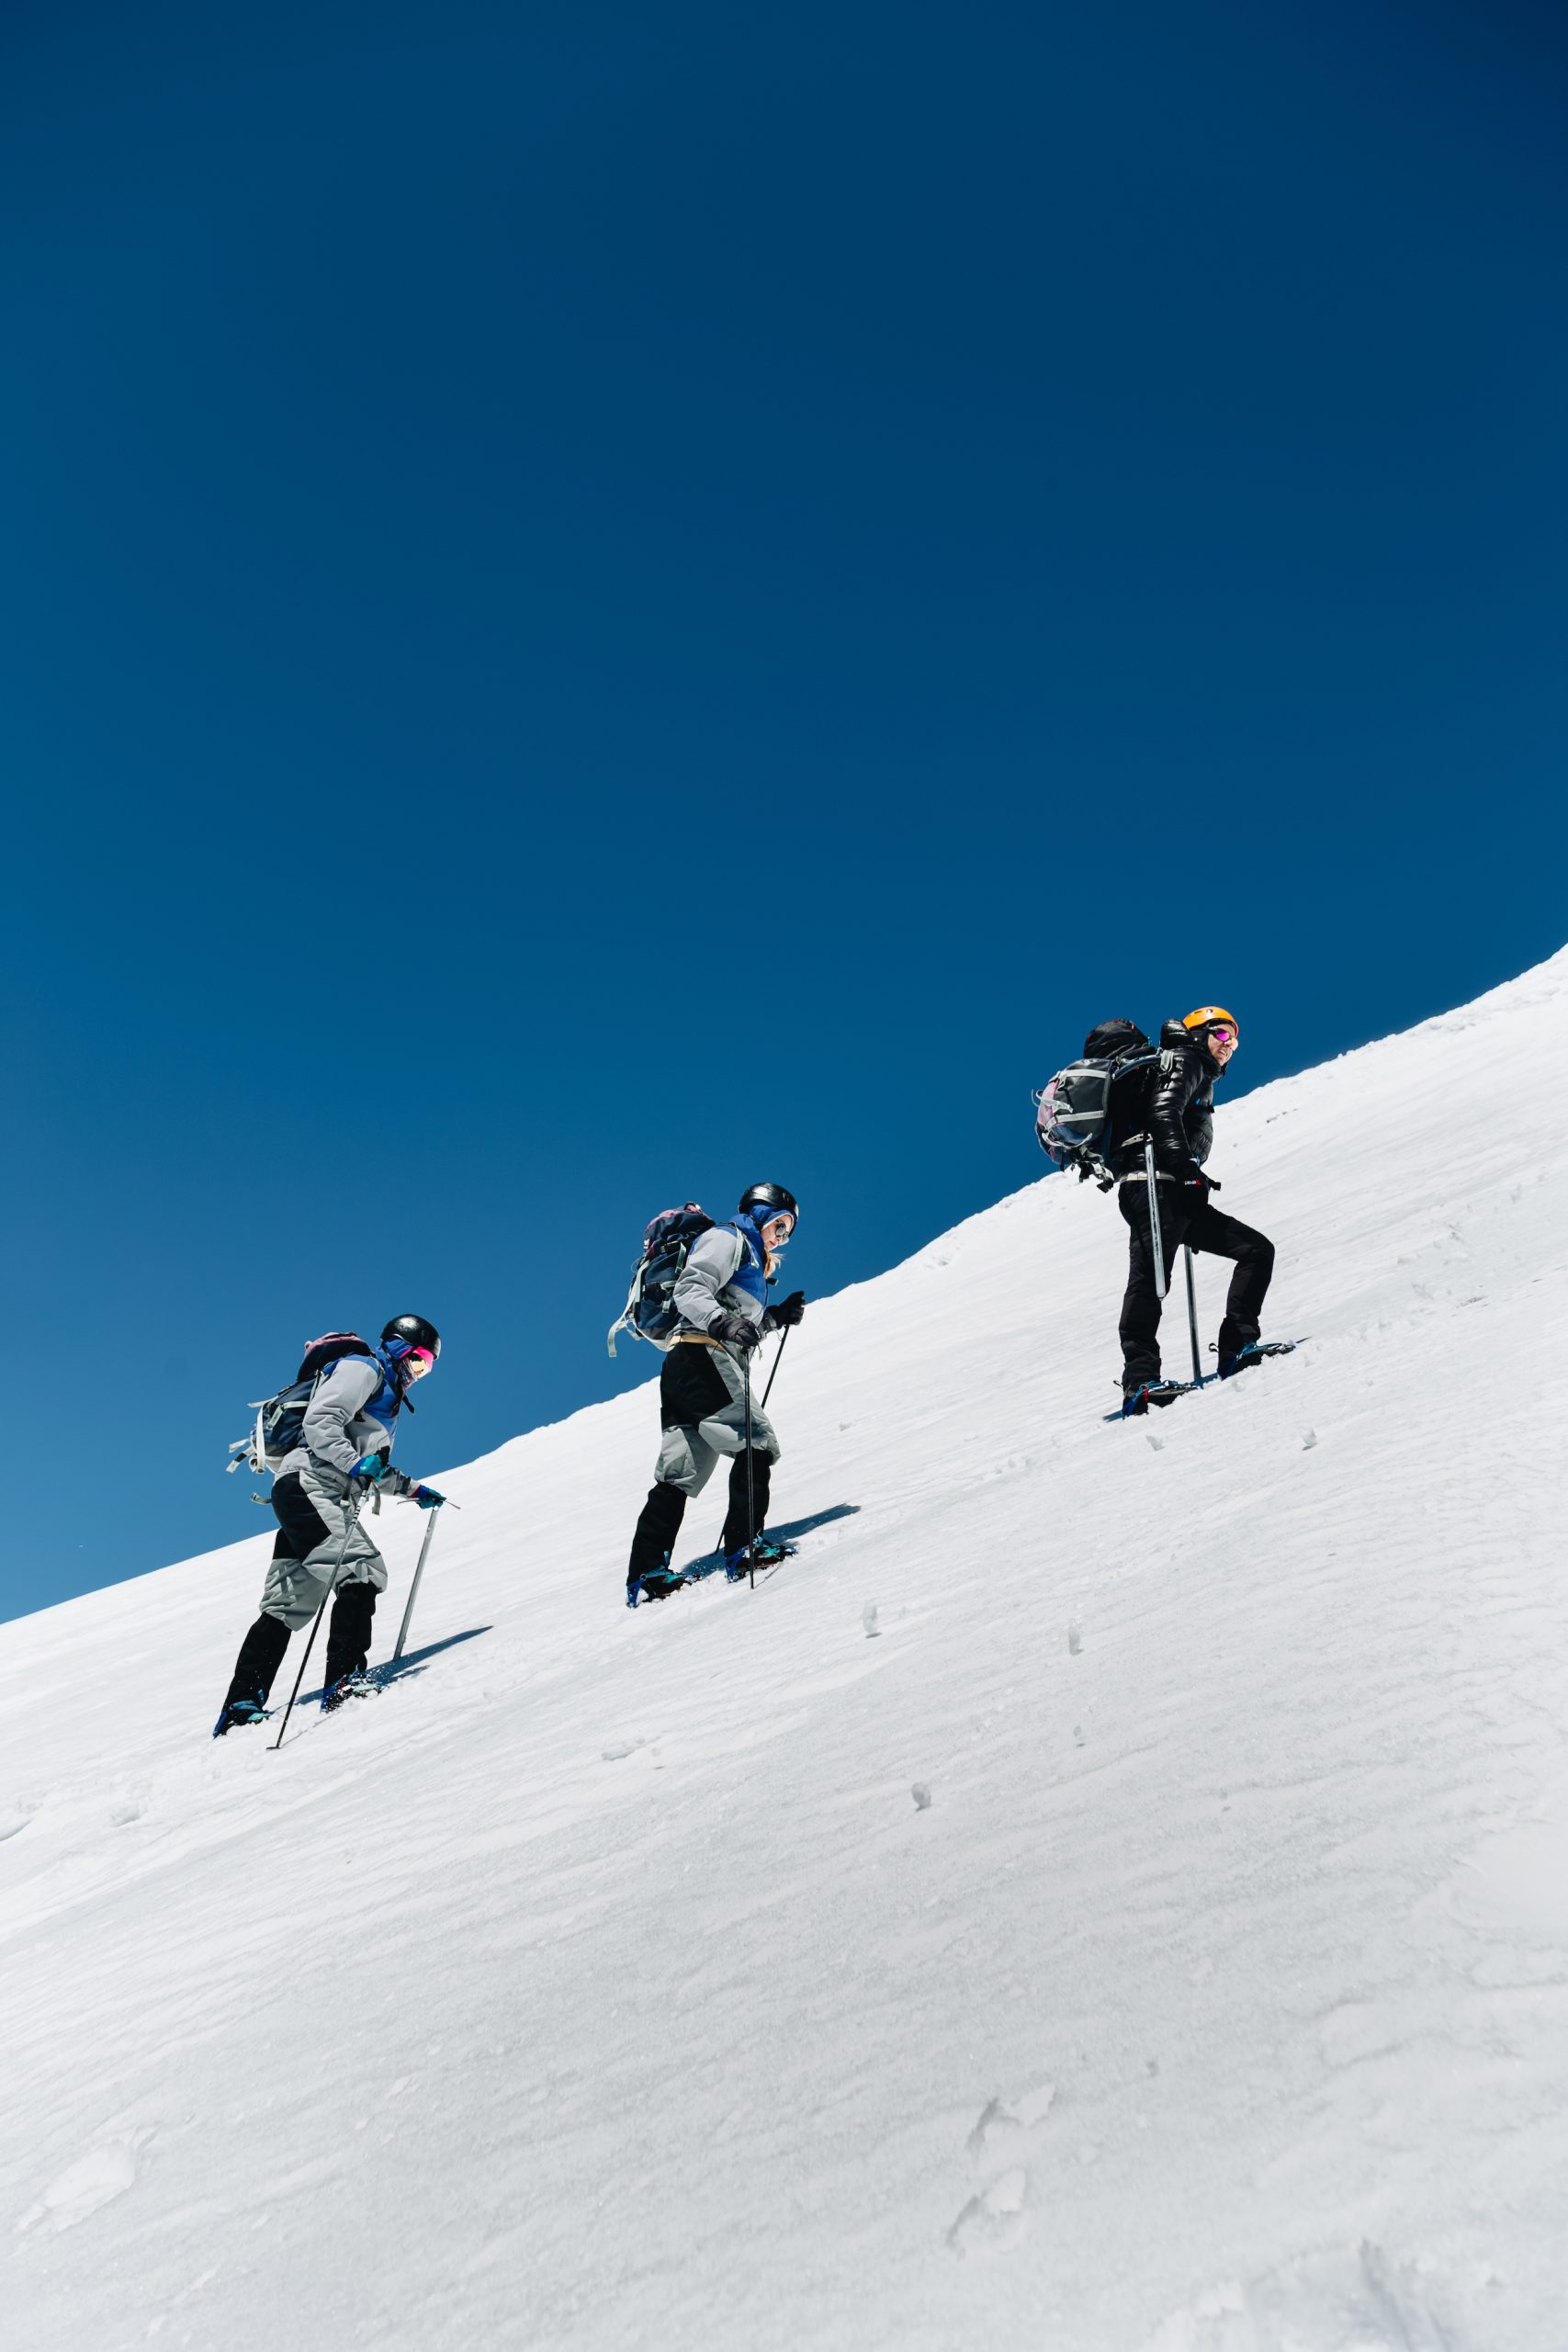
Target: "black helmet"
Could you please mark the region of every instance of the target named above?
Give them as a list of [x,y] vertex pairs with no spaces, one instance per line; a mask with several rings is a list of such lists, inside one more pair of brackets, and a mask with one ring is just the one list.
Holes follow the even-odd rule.
[[439,1334],[426,1319],[414,1315],[402,1315],[390,1319],[382,1331],[381,1338],[383,1345],[398,1340],[409,1348],[421,1348],[426,1350],[434,1357],[439,1357],[441,1345]]
[[[753,1214],[760,1210],[766,1210],[773,1216],[787,1213],[798,1226],[799,1211],[795,1196],[785,1188],[773,1183],[761,1183],[749,1186],[739,1203],[739,1214]],[[758,1223],[769,1221],[767,1217],[758,1218]]]

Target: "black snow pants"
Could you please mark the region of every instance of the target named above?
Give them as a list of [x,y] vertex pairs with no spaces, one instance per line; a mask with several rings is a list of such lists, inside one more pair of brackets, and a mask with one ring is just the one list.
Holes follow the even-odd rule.
[[[731,1405],[731,1396],[704,1348],[678,1345],[666,1355],[660,1381],[660,1426],[667,1431],[694,1426]],[[627,1570],[628,1585],[668,1566],[682,1521],[689,1496],[681,1486],[661,1478],[651,1487],[637,1524]],[[768,1453],[754,1447],[731,1457],[728,1509],[719,1541],[720,1551],[732,1552],[749,1542],[753,1510],[755,1531],[762,1531],[769,1502],[772,1461]]]
[[[367,1665],[377,1593],[374,1585],[357,1581],[340,1586],[333,1598],[323,1669],[323,1687]],[[224,1704],[247,1697],[265,1706],[289,1643],[289,1626],[264,1611],[248,1630],[240,1651]],[[271,1502],[280,1525],[274,1547],[273,1562],[302,1560],[328,1540],[329,1532],[296,1476],[276,1480]]]
[[[661,1480],[651,1487],[637,1523],[627,1571],[628,1586],[641,1576],[665,1568],[680,1532],[688,1499],[682,1488]],[[754,1510],[756,1532],[763,1529],[769,1501],[771,1464],[768,1455],[755,1450],[734,1458],[730,1465],[728,1509],[717,1548],[726,1553],[736,1551],[749,1542],[749,1510]],[[748,1504],[747,1461],[751,1463],[751,1491]]]
[[[1222,1361],[1259,1337],[1261,1310],[1273,1271],[1274,1247],[1265,1237],[1175,1183],[1159,1182],[1157,1192],[1162,1247],[1168,1283],[1174,1280],[1180,1247],[1235,1261],[1225,1310],[1218,1336],[1218,1355]],[[1123,1387],[1129,1389],[1162,1377],[1158,1337],[1162,1303],[1156,1295],[1146,1182],[1125,1182],[1118,1190],[1119,1207],[1131,1233],[1129,1274],[1119,1326],[1123,1356]]]

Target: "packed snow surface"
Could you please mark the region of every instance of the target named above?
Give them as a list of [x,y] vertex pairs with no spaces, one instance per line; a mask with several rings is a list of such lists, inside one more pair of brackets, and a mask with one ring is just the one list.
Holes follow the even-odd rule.
[[[1037,1181],[878,1280],[813,1306],[779,1374],[776,1522],[803,1526],[799,1555],[754,1591],[709,1581],[634,1615],[621,1606],[626,1551],[657,1443],[650,1387],[522,1438],[448,1478],[406,1670],[377,1700],[272,1733],[208,1737],[268,1548],[264,1535],[4,1628],[0,1812],[6,2087],[0,2123],[0,2290],[17,2352],[103,2352],[140,2344],[871,2352],[1562,2352],[1568,2342],[1568,1605],[1562,1551],[1564,1304],[1568,1277],[1568,952],[1472,1006],[1240,1100],[1218,1122],[1224,1204],[1280,1245],[1268,1329],[1303,1348],[1145,1423],[1109,1426],[1124,1233],[1112,1202],[1065,1180]],[[375,1655],[389,1657],[423,1523],[394,1510],[379,1521],[393,1575]],[[1216,1329],[1224,1269],[1198,1261],[1205,1340]],[[717,1532],[718,1483],[687,1518],[693,1554]],[[1185,1367],[1185,1315],[1172,1299],[1166,1361]],[[809,1223],[790,1266],[809,1285]]]

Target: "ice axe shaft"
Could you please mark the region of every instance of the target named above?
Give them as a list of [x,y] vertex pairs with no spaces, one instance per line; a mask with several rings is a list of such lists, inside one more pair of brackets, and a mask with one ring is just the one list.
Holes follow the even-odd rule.
[[439,1510],[442,1505],[430,1510],[428,1521],[393,1655],[393,1664],[402,1657],[421,1580],[432,1543]]
[[1168,1285],[1164,1253],[1156,1190],[1156,1176],[1152,1138],[1146,1138],[1145,1145],[1145,1159],[1149,1208],[1150,1229],[1154,1261],[1156,1297],[1163,1302],[1168,1294]]
[[1194,1382],[1201,1382],[1202,1375],[1196,1307],[1193,1255],[1191,1249],[1184,1244],[1183,1248],[1193,1376]]

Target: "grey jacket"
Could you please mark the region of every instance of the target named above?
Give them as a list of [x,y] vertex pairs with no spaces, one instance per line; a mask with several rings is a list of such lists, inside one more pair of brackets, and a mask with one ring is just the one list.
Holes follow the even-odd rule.
[[693,1246],[671,1295],[682,1320],[677,1340],[684,1331],[707,1331],[716,1315],[736,1313],[761,1326],[765,1304],[744,1290],[729,1286],[746,1254],[747,1243],[734,1227],[716,1226],[701,1235]]
[[[276,1475],[280,1477],[309,1467],[334,1492],[345,1487],[356,1462],[368,1453],[390,1449],[391,1438],[384,1427],[363,1409],[383,1384],[381,1365],[368,1359],[344,1358],[332,1364],[320,1379],[303,1417],[302,1443],[286,1457]],[[409,1482],[400,1472],[389,1471],[382,1483],[385,1492],[406,1492]]]

